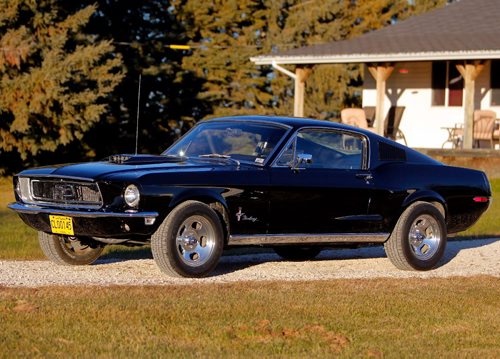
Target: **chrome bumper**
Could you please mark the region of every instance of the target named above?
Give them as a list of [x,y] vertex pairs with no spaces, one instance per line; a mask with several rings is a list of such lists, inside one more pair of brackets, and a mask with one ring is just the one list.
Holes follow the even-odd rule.
[[10,203],[7,207],[19,213],[28,214],[46,214],[63,215],[72,217],[95,218],[105,218],[109,217],[116,218],[156,218],[160,214],[157,212],[112,212],[90,211],[82,211],[40,207],[35,205],[31,205],[15,203]]

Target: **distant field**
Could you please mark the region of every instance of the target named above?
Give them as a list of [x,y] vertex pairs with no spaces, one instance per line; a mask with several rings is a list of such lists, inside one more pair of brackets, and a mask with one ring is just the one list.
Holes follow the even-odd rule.
[[488,277],[426,279],[344,280],[287,283],[277,282],[151,287],[73,287],[25,289],[0,288],[1,344],[0,357],[131,357],[234,358],[291,357],[314,358],[336,357],[441,358],[500,358],[500,279]]
[[[24,224],[15,213],[7,209],[6,205],[14,200],[10,178],[0,178],[0,259],[43,259],[44,257],[39,248],[37,238],[36,232]],[[481,237],[500,236],[500,179],[493,179],[491,182],[494,200],[488,212],[481,218],[479,222],[466,232],[460,233],[460,237]],[[148,256],[150,251],[147,247],[143,249],[131,248],[120,246],[108,246],[104,255],[111,256],[127,257]]]

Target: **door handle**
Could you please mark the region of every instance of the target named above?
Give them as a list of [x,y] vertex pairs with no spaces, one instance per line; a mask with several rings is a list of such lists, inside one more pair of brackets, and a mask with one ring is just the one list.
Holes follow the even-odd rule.
[[367,182],[368,182],[373,179],[373,176],[369,173],[359,173],[354,176],[359,179],[363,179]]

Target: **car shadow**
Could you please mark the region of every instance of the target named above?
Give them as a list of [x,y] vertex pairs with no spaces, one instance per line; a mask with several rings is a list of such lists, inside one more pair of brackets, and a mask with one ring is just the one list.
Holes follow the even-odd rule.
[[437,267],[441,267],[448,263],[456,257],[461,251],[471,249],[487,246],[492,244],[500,240],[500,238],[496,238],[480,239],[462,239],[448,240],[446,249],[443,257],[439,263]]
[[[273,252],[263,254],[258,254],[224,257],[221,260],[215,271],[210,276],[215,276],[228,274],[242,270],[265,263],[272,262],[279,262],[286,261]],[[381,258],[387,258],[383,245],[375,245],[351,249],[339,248],[325,248],[315,259],[311,260],[315,262],[337,260],[345,260],[343,261]],[[490,245],[500,240],[500,238],[490,238],[488,239],[469,239],[449,240],[443,257],[436,268],[446,265],[462,251],[466,250]]]
[[[287,261],[275,253],[270,249],[267,253],[249,254],[245,255],[222,257],[220,262],[216,269],[210,276],[215,276],[228,274],[266,263],[283,262]],[[336,260],[352,260],[380,258],[386,257],[383,246],[378,245],[369,246],[356,248],[326,248],[315,258],[307,262],[318,262]],[[297,261],[296,263],[301,263],[301,261]]]
[[[210,277],[224,275],[239,271],[265,263],[280,262],[286,261],[276,254],[270,249],[249,249],[248,251],[242,250],[236,251],[232,250],[225,251],[217,267],[210,275]],[[316,262],[336,260],[353,260],[383,258],[387,257],[384,250],[383,245],[373,245],[356,248],[325,248],[315,259],[311,260]],[[486,246],[496,242],[500,240],[500,238],[478,239],[452,239],[448,241],[444,256],[437,267],[444,266],[456,257],[461,251]],[[102,258],[95,262],[95,265],[100,265],[109,264],[126,261],[152,259],[151,251],[145,249],[132,254],[128,250],[123,253],[115,252],[115,256]]]

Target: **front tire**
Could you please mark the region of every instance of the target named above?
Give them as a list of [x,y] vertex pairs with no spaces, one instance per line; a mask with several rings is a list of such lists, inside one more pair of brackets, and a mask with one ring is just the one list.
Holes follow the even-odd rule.
[[77,237],[52,234],[50,234],[43,232],[39,232],[38,236],[41,249],[47,258],[53,262],[62,265],[86,265],[91,264],[99,258],[104,248],[102,245],[91,239],[86,239]]
[[217,213],[204,203],[196,201],[186,201],[173,209],[151,238],[151,246],[153,257],[161,270],[168,275],[178,277],[203,277],[209,274],[216,266],[223,251],[224,237],[223,229]]
[[423,271],[433,269],[441,259],[445,250],[447,238],[447,234],[445,222],[443,215],[434,205],[426,202],[416,202],[409,206],[403,213],[399,219],[390,237],[384,245],[385,252],[390,260],[397,268],[405,270],[418,270]]

